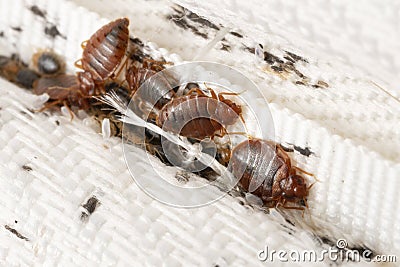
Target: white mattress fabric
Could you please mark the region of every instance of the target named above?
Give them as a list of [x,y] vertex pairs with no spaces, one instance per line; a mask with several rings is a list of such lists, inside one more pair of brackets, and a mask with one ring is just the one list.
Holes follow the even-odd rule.
[[[188,19],[191,13],[170,2],[158,1],[68,1],[0,0],[0,54],[18,53],[26,63],[36,49],[49,48],[64,56],[70,72],[82,52],[79,44],[109,20],[122,16],[128,16],[132,34],[147,42],[153,55],[161,55],[176,64],[194,59],[215,61],[235,67],[256,83],[267,100],[274,120],[276,140],[295,149],[290,154],[298,166],[314,174],[320,180],[311,189],[308,201],[309,209],[304,213],[284,210],[282,215],[273,209],[269,215],[253,206],[241,205],[243,199],[229,195],[210,205],[195,209],[179,209],[162,204],[145,194],[134,182],[124,162],[121,141],[117,138],[103,139],[98,124],[82,115],[70,122],[68,115],[31,112],[46,100],[0,79],[0,145],[1,149],[0,182],[0,224],[4,226],[0,232],[0,262],[4,265],[88,265],[179,266],[186,265],[215,266],[261,266],[266,264],[257,257],[265,247],[276,250],[321,250],[333,246],[338,239],[345,239],[349,248],[367,249],[376,254],[391,254],[400,256],[400,200],[398,196],[400,165],[400,88],[396,79],[400,69],[399,47],[398,3],[394,1],[381,5],[366,0],[356,4],[325,1],[288,2],[272,1],[175,1],[214,24]],[[272,69],[281,65],[258,59],[250,48],[260,48],[260,43],[264,51],[282,60],[289,52],[304,57],[293,65],[298,72],[291,69],[281,72]],[[149,167],[143,152],[138,149],[136,171],[145,176]],[[94,212],[83,221],[84,204],[94,196],[99,201]],[[173,174],[178,170],[157,162],[159,168]],[[34,5],[44,12],[40,15],[31,10]],[[329,265],[333,261],[327,258],[320,265]],[[277,260],[271,263],[277,267],[285,263]],[[291,262],[300,266],[305,263]]]

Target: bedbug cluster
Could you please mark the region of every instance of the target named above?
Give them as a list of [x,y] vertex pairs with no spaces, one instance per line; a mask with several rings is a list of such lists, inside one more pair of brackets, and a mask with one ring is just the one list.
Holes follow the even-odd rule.
[[[144,56],[143,52],[129,48],[129,19],[120,18],[103,26],[82,44],[83,51],[81,59],[76,62],[76,66],[81,69],[76,75],[66,74],[64,64],[57,55],[49,51],[41,51],[33,56],[33,67],[29,68],[16,57],[0,57],[0,75],[11,81],[32,89],[37,94],[47,93],[50,98],[41,110],[63,105],[73,114],[73,109],[81,109],[92,112],[98,120],[112,117],[113,113],[102,111],[104,105],[95,98],[113,90],[127,104],[133,99],[138,112],[149,111],[147,119],[165,130],[187,138],[193,143],[225,136],[227,126],[235,124],[239,118],[244,122],[242,115],[242,107],[233,100],[224,97],[224,95],[237,95],[230,93],[217,93],[211,88],[201,89],[197,83],[187,83],[184,90],[171,86],[177,78],[158,75],[169,63],[162,60],[157,60]],[[311,186],[308,186],[305,178],[299,174],[302,170],[292,166],[290,158],[280,145],[272,141],[250,138],[232,148],[223,144],[218,147],[216,158],[223,164],[227,164],[230,172],[238,179],[240,188],[259,197],[267,207],[281,207],[291,209],[304,209],[307,205],[307,197]],[[152,151],[167,163],[160,140],[160,136],[150,131],[146,131],[146,149]],[[121,135],[121,122],[114,122],[115,135]]]

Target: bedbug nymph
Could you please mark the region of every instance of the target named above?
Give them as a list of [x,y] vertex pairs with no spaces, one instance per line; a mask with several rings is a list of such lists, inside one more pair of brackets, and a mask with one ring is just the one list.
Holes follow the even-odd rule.
[[211,98],[198,88],[190,90],[189,95],[174,98],[162,108],[157,117],[156,124],[165,130],[188,137],[201,140],[207,137],[213,138],[217,136],[223,137],[226,133],[226,126],[234,124],[243,112],[241,106],[228,99],[223,98],[223,94],[234,94],[232,93],[220,93],[218,96],[212,89],[208,89],[211,93]]
[[251,193],[261,198],[265,206],[272,208],[280,206],[287,209],[297,209],[304,210],[303,206],[287,206],[288,202],[299,205],[303,204],[307,206],[306,198],[312,185],[308,187],[304,178],[295,172],[300,169],[291,166],[291,162],[289,157],[279,144],[269,141],[258,139],[251,139],[242,142],[232,150],[229,169],[239,181],[239,185],[246,191]]
[[117,71],[119,66],[123,66],[122,62],[125,56],[128,44],[129,36],[129,28],[128,30],[129,20],[126,18],[120,18],[105,25],[93,34],[88,41],[82,43],[83,50],[82,58],[75,63],[76,67],[83,69],[83,72],[79,72],[78,76],[81,86],[81,90],[85,91],[88,94],[98,94],[97,91],[104,92],[104,82],[108,79],[119,75]]

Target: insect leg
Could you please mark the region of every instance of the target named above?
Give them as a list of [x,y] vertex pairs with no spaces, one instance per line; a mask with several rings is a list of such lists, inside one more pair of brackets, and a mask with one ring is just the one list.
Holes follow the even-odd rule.
[[54,101],[50,103],[46,103],[43,107],[38,110],[35,110],[35,112],[43,112],[43,111],[48,109],[52,107],[53,106],[55,106],[62,103],[63,100],[58,100]]
[[118,78],[122,71],[122,70],[127,68],[128,62],[128,57],[125,57],[125,59],[123,63],[121,64],[116,73],[113,73],[110,78],[114,80],[114,79]]
[[64,99],[63,104],[67,109],[70,115],[70,121],[72,121],[74,117],[74,114],[70,108],[67,101],[65,100]]
[[236,96],[240,94],[232,92],[231,92],[222,92],[218,94],[218,100],[222,101],[226,98],[222,97],[225,95],[232,95]]
[[82,61],[81,59],[77,59],[79,60],[75,61],[74,66],[75,64],[75,68],[76,67],[83,70]]
[[88,41],[89,40],[86,40],[81,43],[81,48],[84,49],[86,48]]
[[194,89],[190,89],[188,93],[186,94],[189,95],[195,92],[196,93],[199,95],[205,95],[205,94],[201,89],[197,88],[192,88]]

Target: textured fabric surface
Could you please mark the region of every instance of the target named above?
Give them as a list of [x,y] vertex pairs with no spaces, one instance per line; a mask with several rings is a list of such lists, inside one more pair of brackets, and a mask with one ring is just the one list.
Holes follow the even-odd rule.
[[[125,166],[119,139],[103,139],[96,124],[89,119],[69,121],[69,117],[31,113],[28,109],[40,106],[39,98],[1,80],[0,90],[1,150],[2,164],[1,224],[15,229],[30,240],[26,242],[4,228],[0,236],[1,262],[14,265],[53,264],[99,264],[182,265],[223,266],[264,265],[257,258],[257,252],[267,245],[274,249],[321,249],[319,241],[311,233],[332,239],[346,238],[350,245],[358,247],[366,246],[375,252],[398,254],[400,250],[399,211],[400,203],[396,191],[399,185],[399,103],[372,84],[370,80],[390,86],[395,78],[389,70],[398,68],[398,59],[394,56],[387,60],[381,49],[381,32],[375,36],[373,49],[346,49],[350,44],[341,47],[323,45],[332,41],[317,31],[318,18],[304,14],[291,3],[284,9],[293,10],[279,20],[280,5],[265,6],[255,1],[253,5],[234,2],[216,4],[184,1],[179,2],[219,25],[219,30],[205,27],[200,34],[180,28],[168,16],[174,12],[168,3],[156,1],[113,1],[113,5],[81,1],[0,1],[0,30],[3,34],[0,43],[3,53],[18,52],[26,62],[35,49],[48,47],[64,55],[71,72],[74,61],[81,55],[80,43],[109,19],[124,15],[130,17],[133,34],[153,42],[148,45],[155,55],[159,54],[176,63],[195,58],[213,60],[235,66],[257,83],[268,101],[274,119],[277,141],[311,149],[312,154],[305,156],[296,151],[291,154],[300,167],[315,174],[320,181],[312,189],[309,200],[310,215],[302,217],[300,212],[284,212],[297,226],[288,225],[274,210],[271,215],[239,205],[239,199],[228,196],[207,207],[187,210],[168,207],[147,196],[134,183]],[[254,54],[244,47],[253,47],[258,43],[263,44],[264,50],[282,56],[286,49],[306,58],[308,63],[296,63],[296,67],[308,76],[312,85],[321,80],[330,85],[324,89],[295,84],[297,76],[292,73],[285,78],[255,60]],[[81,221],[82,204],[94,195],[102,203],[85,223]],[[218,41],[213,48],[204,50],[226,26],[244,37],[226,34],[223,43]],[[333,35],[341,29],[346,40],[355,29],[338,26],[324,30]],[[145,173],[148,166],[143,160],[143,152],[137,150],[137,171]],[[320,10],[322,17],[334,17],[342,11],[334,7]],[[380,59],[379,72],[374,73],[371,67],[372,53]],[[35,4],[46,13],[44,18],[34,14],[30,9]],[[391,52],[399,44],[389,39],[387,43]],[[54,36],[44,30],[54,27],[60,32]],[[268,10],[269,20],[262,18],[262,10]],[[369,16],[354,16],[359,21],[365,21]],[[74,4],[85,6],[97,12],[93,13]],[[239,16],[232,15],[235,10],[242,10]],[[304,33],[301,29],[312,29],[311,34]],[[300,25],[297,31],[289,25]],[[229,51],[220,48],[229,44]],[[358,42],[356,36],[350,43]],[[316,43],[310,50],[309,43]]]

